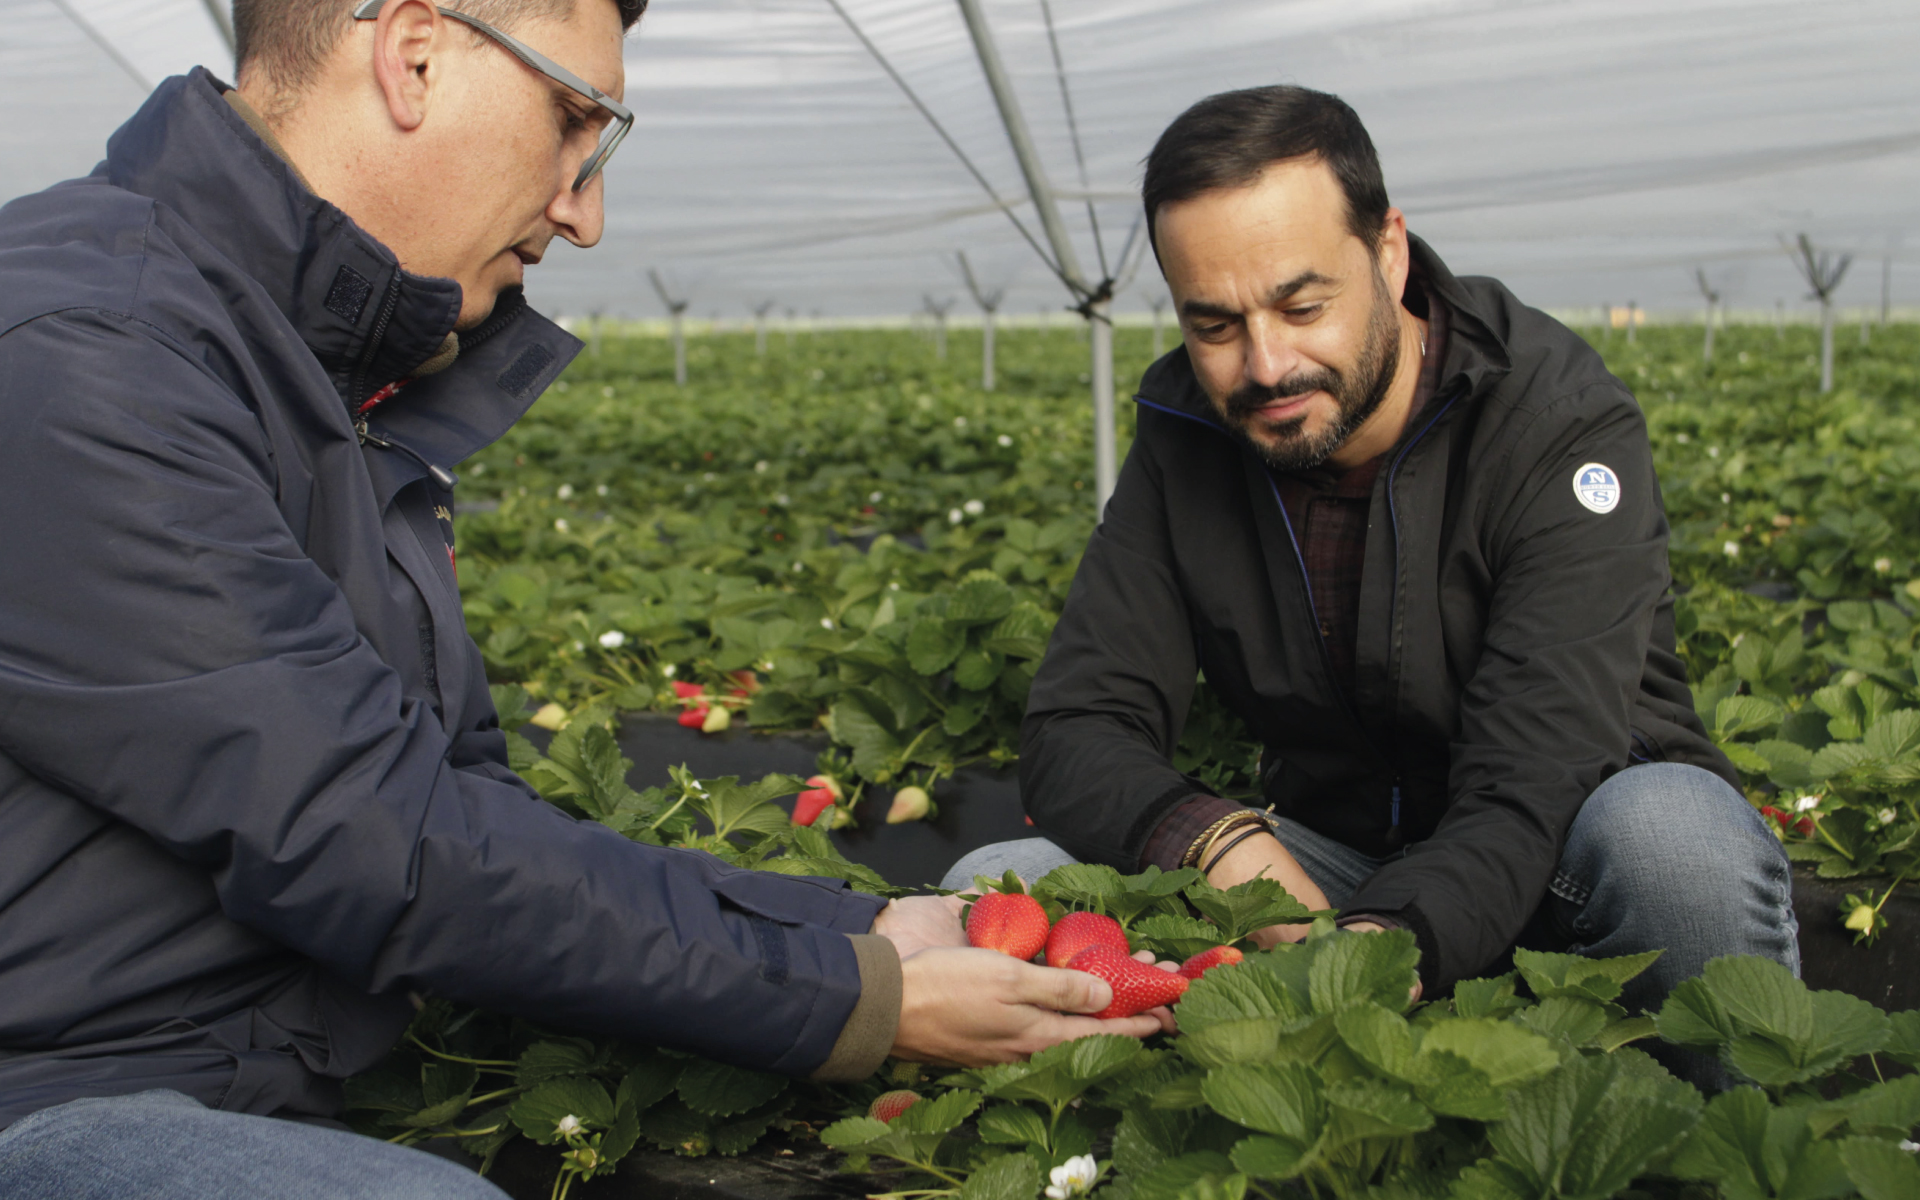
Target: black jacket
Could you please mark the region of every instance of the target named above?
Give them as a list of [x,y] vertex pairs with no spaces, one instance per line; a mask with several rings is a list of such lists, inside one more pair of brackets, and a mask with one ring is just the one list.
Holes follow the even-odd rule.
[[[349,409],[438,350],[461,308],[457,284],[402,272],[389,251],[303,187],[200,72],[165,82],[115,138],[96,173],[0,209],[0,939],[0,1123],[65,1099],[169,1086],[225,1110],[325,1115],[338,1107],[338,1079],[371,1064],[410,1020],[409,990],[437,993],[564,1026],[678,1046],[735,1062],[804,1075],[826,1061],[862,992],[856,947],[879,905],[839,883],[733,870],[702,854],[646,847],[552,808],[509,771],[478,652],[464,630],[442,491],[409,453],[358,444]],[[578,350],[577,343],[510,294],[447,371],[417,381],[373,414],[372,428],[437,465],[452,465],[504,433]]]
[[[1642,416],[1632,395],[1579,337],[1487,279],[1457,279],[1415,238],[1415,274],[1451,318],[1440,386],[1394,447],[1374,486],[1359,614],[1355,687],[1351,700],[1332,683],[1300,557],[1270,474],[1217,420],[1181,348],[1154,364],[1141,383],[1138,433],[1103,521],[1093,536],[1030,697],[1021,750],[1022,792],[1036,826],[1075,856],[1132,870],[1157,822],[1200,787],[1170,765],[1199,671],[1264,745],[1263,794],[1278,812],[1373,856],[1397,855],[1358,890],[1348,909],[1395,916],[1417,933],[1430,992],[1483,969],[1509,946],[1543,898],[1569,826],[1589,793],[1628,763],[1652,759],[1696,763],[1738,782],[1696,718],[1674,639],[1665,521]],[[1595,512],[1576,496],[1576,472],[1600,463],[1617,477],[1617,507]]]

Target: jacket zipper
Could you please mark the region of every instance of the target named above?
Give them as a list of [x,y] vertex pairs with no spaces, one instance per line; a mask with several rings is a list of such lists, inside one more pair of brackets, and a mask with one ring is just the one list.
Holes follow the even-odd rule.
[[[1363,739],[1381,761],[1391,764],[1391,759],[1384,753],[1367,728],[1352,700],[1345,692],[1334,677],[1330,653],[1322,634],[1317,640],[1323,668],[1329,687]],[[1305,562],[1284,503],[1270,472],[1264,470],[1300,571],[1312,620],[1316,631],[1322,628]],[[1397,846],[1401,821],[1401,774],[1394,768],[1391,794],[1389,842]],[[1135,396],[1136,403],[1162,412],[1198,423],[1222,434],[1227,432],[1210,422]],[[1397,584],[1397,534],[1396,530],[1395,565],[1394,579]],[[1424,436],[1431,423],[1418,436]]]
[[350,380],[348,403],[350,412],[358,409],[367,377],[398,303],[401,289],[400,270],[396,268],[390,280],[369,336],[367,344]]
[[445,490],[451,491],[457,484],[457,477],[445,468],[431,462],[411,447],[395,439],[374,433],[370,430],[367,418],[363,416],[356,420],[354,427],[360,444],[396,451],[410,457],[426,470],[432,479]]

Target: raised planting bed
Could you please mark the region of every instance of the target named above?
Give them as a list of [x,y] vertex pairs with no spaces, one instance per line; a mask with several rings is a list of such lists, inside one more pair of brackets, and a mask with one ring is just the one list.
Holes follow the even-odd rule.
[[[745,1156],[686,1158],[642,1146],[620,1162],[613,1174],[573,1184],[568,1200],[852,1200],[886,1188],[888,1176],[834,1174],[833,1167],[843,1156],[812,1141],[777,1137],[768,1139]],[[555,1150],[521,1139],[504,1148],[488,1178],[515,1200],[550,1200],[559,1166]]]
[[1888,927],[1871,946],[1855,944],[1853,933],[1842,926],[1845,895],[1884,886],[1884,879],[1832,880],[1819,878],[1810,868],[1795,867],[1794,904],[1800,927],[1799,939],[1803,979],[1814,989],[1845,991],[1890,1012],[1920,1008],[1920,889],[1901,887],[1885,905]]

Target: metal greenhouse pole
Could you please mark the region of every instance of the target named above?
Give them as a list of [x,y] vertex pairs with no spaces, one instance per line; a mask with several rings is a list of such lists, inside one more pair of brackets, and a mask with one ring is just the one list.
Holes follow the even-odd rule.
[[1091,349],[1091,389],[1094,412],[1095,490],[1098,509],[1103,513],[1117,477],[1112,325],[1111,318],[1112,280],[1091,283],[1080,267],[1078,257],[1060,214],[1056,194],[1038,154],[1009,77],[978,0],[957,0],[1054,258],[1054,266],[1079,302],[1078,309],[1089,322]]

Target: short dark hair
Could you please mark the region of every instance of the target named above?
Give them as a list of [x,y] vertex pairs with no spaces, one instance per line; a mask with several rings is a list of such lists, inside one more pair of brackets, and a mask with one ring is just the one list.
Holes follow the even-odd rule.
[[[360,0],[232,0],[237,73],[244,76],[250,68],[264,71],[277,94],[290,97],[311,84],[342,35],[352,26],[352,10]],[[575,0],[457,0],[447,6],[509,31],[517,24],[531,18],[564,18],[572,13]],[[609,0],[619,8],[623,29],[631,29],[646,9],[648,0]]]
[[1328,164],[1346,198],[1348,228],[1372,253],[1379,247],[1389,203],[1374,144],[1354,110],[1336,96],[1297,86],[1276,85],[1215,94],[1191,106],[1163,132],[1146,160],[1142,194],[1150,238],[1158,210],[1164,205],[1190,199],[1208,191],[1250,185],[1274,162],[1312,157]]

